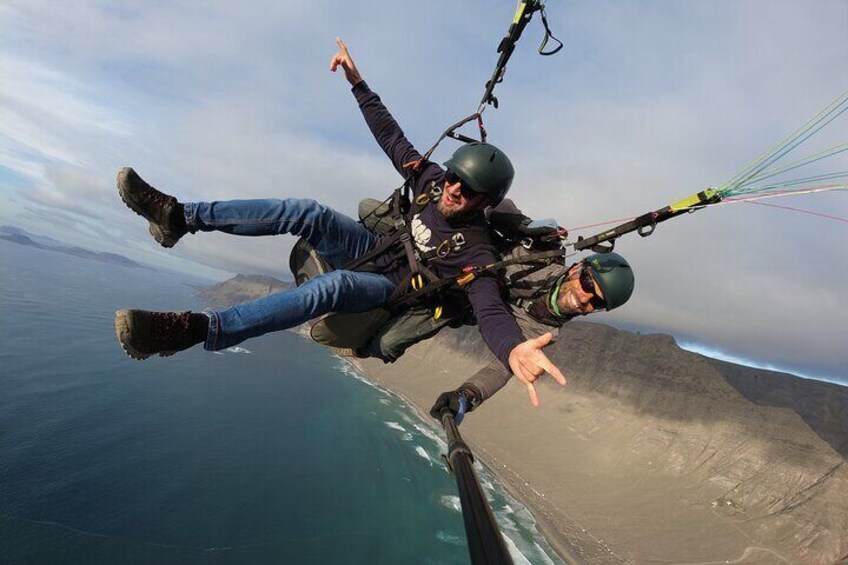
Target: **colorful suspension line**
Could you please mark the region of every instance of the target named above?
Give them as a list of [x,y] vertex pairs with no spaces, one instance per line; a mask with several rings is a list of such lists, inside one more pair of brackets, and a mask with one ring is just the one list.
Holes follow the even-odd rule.
[[781,176],[801,168],[848,151],[848,143],[840,143],[782,165],[776,165],[780,160],[810,139],[848,110],[848,89],[808,121],[717,189],[722,198],[736,196],[793,191],[799,193],[824,185],[818,184],[824,181],[848,180],[848,170],[813,175],[797,178],[787,178],[780,180]]
[[[775,191],[770,193],[741,197],[727,197],[711,205],[716,206],[745,203],[756,204],[789,210],[844,222],[848,222],[848,220],[831,214],[825,214],[798,208],[757,202],[761,200],[808,194],[815,194],[833,191],[848,191],[848,184],[839,184],[835,185],[824,185],[801,190],[795,190]],[[607,220],[569,228],[570,232],[582,231],[591,228],[631,221],[635,219],[635,216]],[[695,207],[692,211],[699,208]]]
[[845,91],[826,107],[800,127],[735,175],[731,180],[715,188],[710,188],[663,208],[640,216],[594,223],[571,229],[575,231],[622,222],[613,228],[589,237],[579,237],[574,244],[565,244],[577,251],[589,248],[597,252],[611,251],[615,240],[622,235],[635,231],[644,237],[652,234],[657,223],[685,213],[720,204],[751,203],[778,208],[848,223],[848,219],[833,215],[791,207],[757,202],[762,199],[844,190],[848,189],[848,170],[814,174],[798,178],[779,179],[783,175],[820,161],[848,152],[848,143],[833,145],[817,152],[784,164],[778,164],[781,159],[810,139],[848,110],[848,91]]

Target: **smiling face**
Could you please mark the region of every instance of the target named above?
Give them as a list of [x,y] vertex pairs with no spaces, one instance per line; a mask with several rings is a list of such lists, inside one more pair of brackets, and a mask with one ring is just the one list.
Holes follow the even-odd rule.
[[488,200],[485,196],[475,193],[468,188],[463,186],[462,181],[452,179],[450,174],[445,181],[442,194],[437,206],[438,211],[447,219],[455,218],[459,216],[470,214],[484,209],[488,204]]
[[557,306],[562,316],[573,316],[590,314],[603,308],[603,294],[598,284],[591,275],[591,270],[587,268],[587,274],[580,278],[585,266],[581,263],[577,263],[570,268],[565,281],[561,284],[557,298]]

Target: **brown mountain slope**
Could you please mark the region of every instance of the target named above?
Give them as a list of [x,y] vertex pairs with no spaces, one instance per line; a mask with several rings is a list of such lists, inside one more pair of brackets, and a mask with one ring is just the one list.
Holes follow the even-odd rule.
[[244,275],[240,274],[221,283],[208,287],[197,289],[196,296],[212,307],[219,308],[228,307],[235,304],[249,301],[277,292],[294,288],[294,283],[282,281],[273,277],[257,275]]
[[[532,409],[523,388],[513,383],[467,419],[462,430],[479,454],[517,496],[529,503],[555,548],[593,563],[687,563],[728,562],[761,563],[833,563],[848,557],[848,469],[845,464],[845,448],[848,437],[848,388],[720,362],[680,349],[670,336],[633,334],[595,323],[567,324],[560,341],[549,352],[570,380],[564,389],[546,380],[540,386],[541,408]],[[445,334],[418,346],[392,367],[366,361],[362,370],[425,409],[440,391],[454,387],[489,359],[473,329]]]

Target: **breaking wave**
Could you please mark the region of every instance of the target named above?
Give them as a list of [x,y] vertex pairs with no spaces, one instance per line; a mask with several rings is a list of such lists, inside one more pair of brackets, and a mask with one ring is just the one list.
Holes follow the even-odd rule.
[[415,450],[418,455],[429,462],[432,467],[433,463],[433,462],[431,458],[423,447],[419,446],[416,445]]
[[398,431],[405,432],[406,432],[406,429],[398,423],[391,421],[387,421],[389,422],[384,422],[385,425],[390,428]]
[[457,512],[461,512],[461,504],[459,496],[451,495],[445,495],[440,498],[440,502],[444,507],[448,508]]
[[460,546],[465,545],[465,540],[457,536],[451,534],[443,530],[439,530],[436,534],[436,538],[440,541],[451,545],[455,545]]

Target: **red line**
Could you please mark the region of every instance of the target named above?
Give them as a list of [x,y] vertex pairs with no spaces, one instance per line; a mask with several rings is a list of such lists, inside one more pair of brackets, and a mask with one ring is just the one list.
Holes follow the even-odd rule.
[[594,227],[615,223],[619,223],[629,221],[635,219],[635,217],[627,217],[605,221],[587,225],[572,228],[568,228],[569,231],[577,231]]
[[738,200],[738,201],[750,204],[771,207],[802,213],[848,223],[848,219],[843,218],[827,214],[792,207],[762,202],[754,201]]

